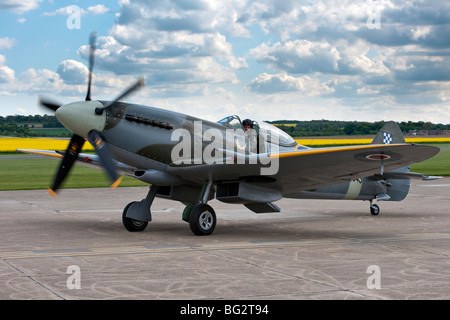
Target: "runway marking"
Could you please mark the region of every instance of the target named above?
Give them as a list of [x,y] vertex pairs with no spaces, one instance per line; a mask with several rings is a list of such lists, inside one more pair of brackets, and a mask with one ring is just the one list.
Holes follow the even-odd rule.
[[118,247],[67,249],[57,249],[26,251],[6,252],[0,252],[0,259],[5,260],[35,258],[70,257],[79,256],[121,255],[122,254],[144,254],[161,253],[184,252],[231,250],[260,249],[268,248],[291,247],[326,246],[353,244],[363,244],[381,242],[391,242],[429,240],[437,240],[450,239],[450,233],[414,233],[410,234],[401,234],[397,235],[358,237],[308,240],[262,242],[229,243],[214,245],[203,245],[181,246],[176,245],[154,246],[140,246]]

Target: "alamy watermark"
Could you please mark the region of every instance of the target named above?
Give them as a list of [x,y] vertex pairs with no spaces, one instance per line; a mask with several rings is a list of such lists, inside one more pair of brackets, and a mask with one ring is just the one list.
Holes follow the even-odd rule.
[[367,268],[366,273],[371,274],[368,278],[366,284],[368,289],[381,289],[381,270],[379,266],[375,265],[372,265]]
[[69,30],[77,29],[81,29],[81,14],[82,12],[80,7],[76,5],[72,5],[65,8],[68,15],[68,17],[66,21],[66,25]]
[[275,135],[270,135],[270,133],[262,130],[258,132],[254,129],[246,131],[242,129],[235,129],[229,128],[224,131],[214,128],[209,128],[204,131],[202,121],[194,121],[194,131],[181,128],[174,130],[171,136],[171,140],[179,142],[172,148],[171,155],[171,160],[176,165],[209,164],[249,164],[260,165],[260,175],[273,175],[277,173],[279,168],[279,138]]
[[81,289],[81,271],[79,266],[77,265],[68,265],[66,273],[70,275],[66,281],[66,284],[67,288],[71,290],[76,289]]
[[369,16],[366,22],[366,25],[368,29],[381,29],[381,6],[376,4],[375,3],[372,7],[370,13],[369,11]]
[[[66,13],[68,17],[66,21],[66,25],[69,30],[77,29],[81,29],[81,20],[82,10],[79,6],[75,5],[71,5],[66,8]],[[370,9],[372,9],[368,13],[369,15],[367,20],[366,25],[368,29],[381,29],[381,6],[375,3],[374,4]]]

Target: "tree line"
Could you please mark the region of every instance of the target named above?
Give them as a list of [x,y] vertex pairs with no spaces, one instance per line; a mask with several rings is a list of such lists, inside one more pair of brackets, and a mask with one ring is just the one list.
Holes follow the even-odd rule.
[[21,125],[27,124],[31,125],[36,124],[42,124],[42,127],[47,128],[59,128],[64,126],[58,121],[54,115],[30,115],[26,116],[22,115],[15,115],[13,116],[11,115],[6,117],[0,116],[0,123],[5,124],[9,124],[11,123]]
[[[309,136],[328,136],[351,135],[375,135],[384,125],[386,121],[369,122],[347,121],[316,120],[308,121],[286,120],[268,121],[268,122],[276,126],[290,135],[294,137]],[[429,122],[420,121],[416,122],[409,121],[407,122],[397,122],[404,134],[414,130],[450,130],[450,124],[436,124]]]
[[[312,136],[327,136],[350,135],[375,135],[385,123],[384,121],[372,122],[344,121],[322,120],[301,121],[297,120],[279,120],[275,121],[266,121],[276,126],[293,137]],[[0,135],[22,137],[35,136],[42,135],[42,133],[32,129],[36,127],[47,128],[64,128],[54,115],[30,115],[26,116],[22,115],[6,116],[7,117],[0,116]],[[409,121],[398,123],[403,133],[407,133],[413,130],[450,130],[450,124],[437,124],[422,121],[416,122]],[[62,133],[59,131],[54,135],[61,136],[70,136],[70,133]],[[52,135],[48,131],[45,135]]]
[[64,126],[58,121],[54,115],[30,115],[26,116],[22,115],[11,115],[6,117],[0,116],[0,135],[7,136],[21,137],[40,136],[70,136],[70,134],[63,133],[59,132],[54,134],[48,132],[44,134],[42,132],[34,131],[34,127],[55,129],[60,128],[64,128]]

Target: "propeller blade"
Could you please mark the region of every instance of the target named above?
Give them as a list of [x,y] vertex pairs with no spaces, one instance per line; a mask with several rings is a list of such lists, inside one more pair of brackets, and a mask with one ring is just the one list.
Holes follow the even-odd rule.
[[88,87],[87,94],[85,100],[87,101],[91,101],[91,91],[92,77],[94,64],[95,50],[96,32],[92,32],[90,36],[90,46],[89,65],[89,70]]
[[52,187],[48,189],[49,193],[53,196],[55,196],[57,191],[59,187],[66,177],[83,146],[85,142],[84,138],[75,134],[73,134],[67,149],[61,162],[60,166],[58,170]]
[[123,178],[119,177],[116,171],[116,167],[105,142],[103,140],[99,132],[95,130],[89,131],[88,138],[89,142],[94,146],[96,152],[99,156],[105,170],[113,182],[111,188],[115,189],[120,183]]
[[103,113],[104,110],[110,107],[128,95],[136,90],[141,88],[145,86],[145,82],[143,77],[142,76],[139,80],[127,89],[114,100],[111,102],[105,105],[101,108],[96,108],[95,112],[99,115]]
[[54,101],[52,101],[46,98],[39,96],[38,103],[38,105],[40,105],[55,112],[62,104],[58,103]]

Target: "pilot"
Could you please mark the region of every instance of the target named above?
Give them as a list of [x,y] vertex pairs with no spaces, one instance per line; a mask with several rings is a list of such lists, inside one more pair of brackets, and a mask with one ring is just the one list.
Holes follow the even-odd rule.
[[249,131],[247,130],[253,129],[253,121],[249,119],[245,119],[245,121],[244,119],[242,123],[244,130],[245,131]]
[[246,119],[242,121],[243,128],[249,139],[249,151],[252,153],[257,153],[257,134],[255,129],[254,131],[253,121],[249,119]]

